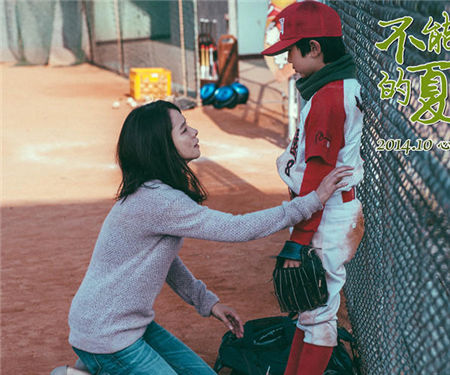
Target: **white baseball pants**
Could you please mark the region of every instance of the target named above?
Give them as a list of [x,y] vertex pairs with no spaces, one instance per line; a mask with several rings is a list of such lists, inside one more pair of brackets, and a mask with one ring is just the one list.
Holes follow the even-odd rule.
[[331,347],[337,345],[337,314],[340,304],[340,292],[346,280],[346,272],[344,264],[350,261],[354,256],[364,233],[364,221],[361,202],[357,199],[343,203],[341,194],[337,193],[332,196],[326,204],[324,210],[320,225],[312,240],[312,246],[319,249],[316,254],[321,258],[326,274],[326,278],[329,296],[326,306],[320,307],[314,310],[300,313],[297,324],[298,328],[305,332],[304,341],[311,344]]

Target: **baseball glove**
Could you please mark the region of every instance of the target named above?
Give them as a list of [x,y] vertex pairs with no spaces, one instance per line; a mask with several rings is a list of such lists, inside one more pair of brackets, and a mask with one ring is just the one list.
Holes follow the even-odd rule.
[[[310,246],[301,245],[291,241],[287,241],[277,258],[276,266],[273,272],[273,280],[275,293],[282,312],[301,312],[309,310],[313,310],[320,306],[324,306],[328,298],[328,293],[323,265],[314,248]],[[300,261],[300,267],[292,268],[283,268],[285,259],[291,259]]]

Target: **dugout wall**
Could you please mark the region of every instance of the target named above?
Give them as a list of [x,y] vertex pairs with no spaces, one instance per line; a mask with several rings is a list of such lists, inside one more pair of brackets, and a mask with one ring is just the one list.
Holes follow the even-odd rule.
[[199,91],[198,52],[197,48],[198,22],[199,18],[216,19],[214,39],[227,32],[228,26],[226,17],[228,6],[228,0],[207,1],[203,0],[6,0],[1,6],[5,16],[7,41],[9,49],[19,64],[34,64],[67,65],[79,63],[86,61],[128,77],[130,67],[162,67],[172,71],[173,90],[195,96]]

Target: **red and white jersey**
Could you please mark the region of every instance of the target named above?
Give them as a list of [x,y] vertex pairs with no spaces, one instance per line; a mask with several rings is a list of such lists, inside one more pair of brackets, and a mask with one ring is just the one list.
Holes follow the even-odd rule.
[[363,120],[361,106],[360,85],[356,79],[346,79],[328,83],[317,91],[301,110],[299,123],[295,135],[287,148],[277,160],[277,167],[281,178],[295,194],[299,194],[302,183],[307,161],[312,157],[321,157],[328,165],[337,166],[348,165],[354,167],[353,175],[343,180],[349,184],[339,190],[349,190],[363,179],[363,161],[360,155],[360,149]]

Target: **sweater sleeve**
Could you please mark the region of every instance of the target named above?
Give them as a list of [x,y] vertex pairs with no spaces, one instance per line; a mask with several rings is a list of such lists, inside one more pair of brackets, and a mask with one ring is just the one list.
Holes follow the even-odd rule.
[[235,215],[211,209],[198,204],[181,191],[174,190],[168,205],[164,207],[154,207],[149,214],[154,215],[156,209],[158,218],[150,218],[153,231],[159,234],[227,242],[242,242],[264,237],[297,223],[302,220],[309,219],[314,212],[323,208],[321,203],[315,191],[303,197],[294,199],[279,206],[241,215]]
[[169,269],[166,280],[169,286],[187,303],[194,306],[199,314],[206,317],[210,315],[212,307],[219,301],[219,298],[213,293],[207,289],[205,284],[200,280],[196,279],[182,261],[179,256],[176,256]]

